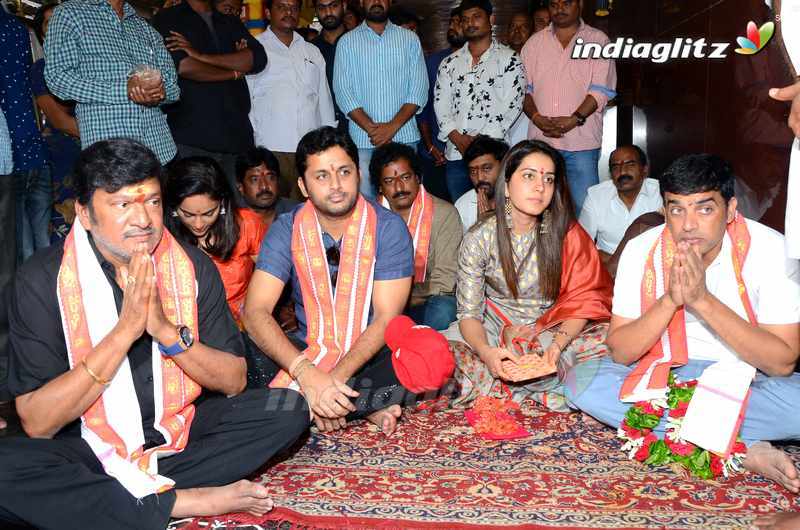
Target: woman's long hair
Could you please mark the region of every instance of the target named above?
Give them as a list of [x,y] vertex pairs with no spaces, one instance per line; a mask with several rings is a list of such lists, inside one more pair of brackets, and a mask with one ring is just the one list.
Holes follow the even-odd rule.
[[198,238],[184,225],[176,214],[179,207],[183,200],[191,196],[204,194],[220,202],[220,214],[209,230],[206,244],[201,248],[207,253],[224,261],[228,260],[239,238],[239,226],[233,202],[233,193],[219,164],[213,158],[196,156],[183,159],[170,164],[165,190],[165,222],[172,234],[192,245],[198,246]]
[[[504,158],[496,186],[496,206],[495,211],[498,247],[500,260],[507,285],[514,298],[519,298],[518,279],[518,271],[513,259],[513,247],[510,234],[511,228],[506,218],[507,185],[513,174],[519,167],[524,158],[533,153],[542,153],[552,160],[555,166],[554,194],[550,203],[537,220],[535,239],[536,253],[538,263],[540,291],[545,300],[556,300],[560,290],[562,264],[561,261],[563,241],[567,231],[575,219],[574,208],[566,178],[566,167],[562,155],[547,143],[533,140],[526,140],[515,145]],[[543,231],[542,218],[549,212],[548,227]]]

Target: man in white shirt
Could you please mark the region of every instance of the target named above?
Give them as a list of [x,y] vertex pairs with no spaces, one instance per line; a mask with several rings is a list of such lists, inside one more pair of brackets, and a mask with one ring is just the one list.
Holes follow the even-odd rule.
[[254,131],[255,144],[269,149],[279,160],[281,172],[281,195],[297,199],[301,198],[297,183],[298,175],[295,163],[295,151],[300,138],[306,133],[319,127],[336,125],[333,102],[326,76],[326,63],[319,49],[294,31],[298,23],[300,0],[266,0],[266,12],[272,22],[265,31],[257,37],[267,53],[268,61],[266,68],[259,74],[246,76],[252,103],[250,118]]
[[[733,174],[729,165],[714,155],[687,155],[675,161],[660,178],[666,209],[666,225],[650,229],[627,244],[620,259],[607,344],[612,351],[612,356],[573,367],[567,376],[572,382],[567,394],[571,405],[615,428],[620,426],[631,403],[620,402],[621,388],[642,375],[632,364],[650,359],[654,351],[663,351],[674,360],[679,349],[686,354],[687,363],[675,362],[671,373],[684,382],[698,377],[710,366],[747,366],[757,370],[739,435],[747,447],[744,468],[774,480],[795,493],[800,491],[800,478],[790,458],[765,440],[800,439],[800,418],[795,407],[800,400],[800,375],[794,372],[800,350],[800,263],[786,257],[783,235],[759,223],[742,218],[736,211]],[[659,439],[665,435],[664,421],[652,431]],[[685,340],[681,341],[681,327],[685,332]]]
[[503,141],[484,135],[478,135],[466,150],[464,154],[464,163],[467,167],[472,189],[465,193],[454,203],[461,219],[464,234],[476,223],[479,217],[495,208],[495,185],[501,169],[501,163],[510,147]]
[[626,145],[618,148],[612,153],[609,161],[611,179],[590,187],[579,217],[580,223],[590,236],[595,240],[604,265],[614,253],[630,224],[642,214],[659,210],[663,204],[658,181],[648,177],[649,170],[647,157],[642,149],[634,145]]
[[[791,149],[785,220],[785,227],[787,247],[790,256],[796,259],[800,259],[800,209],[797,204],[800,200],[800,81],[794,84],[780,89],[771,89],[769,93],[774,99],[792,102],[788,122],[796,137]],[[771,2],[767,0],[767,5],[772,7],[779,25],[781,37],[795,74],[800,73],[800,0],[775,0]]]
[[446,182],[452,200],[457,200],[471,188],[465,165],[462,160],[463,154],[479,133],[498,139],[504,139],[509,129],[521,113],[524,94],[524,74],[519,56],[511,49],[492,38],[492,27],[494,23],[492,3],[488,0],[462,0],[461,7],[462,26],[467,42],[462,48],[443,60],[439,68],[434,93],[434,108],[440,128],[439,139],[446,142]]

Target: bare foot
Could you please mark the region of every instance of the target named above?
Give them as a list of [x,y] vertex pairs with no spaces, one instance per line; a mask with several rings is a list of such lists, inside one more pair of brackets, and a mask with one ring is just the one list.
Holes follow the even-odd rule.
[[757,518],[751,527],[752,529],[763,530],[796,530],[800,529],[800,513],[792,512],[785,513],[777,513]]
[[1,416],[0,418],[0,430],[5,429],[7,426],[7,422]]
[[767,442],[758,442],[749,447],[743,463],[745,468],[750,471],[775,481],[794,493],[800,492],[800,478],[793,462],[786,453],[774,447]]
[[366,418],[381,429],[384,434],[388,436],[392,434],[396,428],[397,422],[403,412],[399,405],[391,405],[391,406],[373,413]]
[[258,484],[245,480],[241,480],[225,486],[176,490],[177,498],[171,514],[173,518],[220,515],[232,512],[246,512],[259,517],[273,508],[273,501],[267,497],[267,489]]

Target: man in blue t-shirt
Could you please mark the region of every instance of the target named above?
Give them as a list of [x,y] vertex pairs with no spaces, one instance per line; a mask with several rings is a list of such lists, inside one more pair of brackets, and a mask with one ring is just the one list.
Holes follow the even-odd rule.
[[[299,189],[310,202],[278,217],[264,239],[245,305],[244,320],[250,339],[251,350],[255,346],[268,357],[256,352],[262,382],[271,382],[282,369],[290,378],[282,377],[303,392],[309,401],[316,424],[323,431],[339,429],[352,419],[367,418],[381,428],[386,435],[392,433],[401,412],[399,404],[407,395],[392,369],[391,354],[384,344],[384,331],[391,320],[402,313],[409,296],[413,272],[413,245],[405,222],[396,214],[371,201],[360,203],[375,214],[375,254],[372,266],[371,301],[362,301],[369,309],[366,326],[357,336],[348,349],[349,338],[338,336],[330,340],[342,345],[342,354],[330,372],[317,367],[319,359],[304,360],[301,351],[323,339],[309,337],[307,311],[322,311],[322,302],[308,309],[292,253],[292,241],[296,217],[313,212],[324,249],[328,277],[313,290],[316,300],[335,298],[339,261],[346,251],[341,243],[362,197],[359,193],[358,150],[348,135],[331,127],[324,127],[307,133],[301,140],[296,151]],[[271,314],[287,282],[291,282],[292,295],[299,327],[295,333],[287,337]],[[351,301],[351,308],[359,307],[358,301]]]

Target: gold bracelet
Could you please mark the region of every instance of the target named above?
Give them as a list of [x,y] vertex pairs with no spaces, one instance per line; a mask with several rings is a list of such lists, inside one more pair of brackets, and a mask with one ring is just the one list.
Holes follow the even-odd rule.
[[294,379],[294,372],[298,365],[301,364],[304,359],[308,360],[307,359],[303,354],[301,354],[293,360],[293,361],[290,365],[288,371],[289,375]]
[[81,363],[83,367],[88,374],[94,381],[94,382],[103,386],[107,387],[111,384],[111,380],[103,380],[90,369],[87,364],[85,359],[81,359]]
[[310,360],[306,359],[307,363],[301,365],[296,371],[294,375],[295,376],[291,376],[293,380],[298,380],[298,379],[301,375],[309,366],[313,366],[313,364]]

